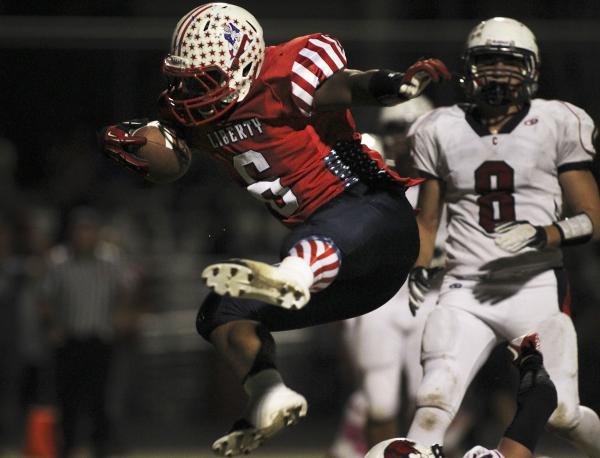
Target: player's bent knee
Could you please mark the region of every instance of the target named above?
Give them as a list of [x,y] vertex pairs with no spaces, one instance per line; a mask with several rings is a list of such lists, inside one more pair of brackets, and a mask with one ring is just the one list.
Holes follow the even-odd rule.
[[221,297],[214,293],[209,293],[201,305],[196,317],[196,330],[204,339],[210,342],[211,338],[210,337],[212,333],[218,326],[214,319],[214,314],[220,303]]
[[579,409],[579,406],[572,406],[559,400],[556,408],[548,420],[548,428],[558,434],[567,433],[573,429],[579,424],[581,416]]
[[423,407],[432,407],[443,410],[454,416],[462,399],[461,385],[462,386],[460,373],[454,365],[444,360],[439,360],[432,364],[427,368],[422,381],[418,389],[416,403],[418,408]]

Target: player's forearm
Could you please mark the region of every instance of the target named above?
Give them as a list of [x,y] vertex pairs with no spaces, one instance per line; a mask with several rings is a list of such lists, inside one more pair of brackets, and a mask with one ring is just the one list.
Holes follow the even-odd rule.
[[518,442],[513,440],[509,438],[503,437],[497,449],[505,458],[530,458],[533,456],[531,451],[526,447]]
[[547,242],[546,246],[549,247],[556,248],[560,247],[561,243],[561,238],[560,233],[554,225],[544,226],[544,230],[547,238]]
[[318,111],[324,111],[348,108],[355,106],[366,106],[381,105],[369,90],[369,85],[373,75],[379,70],[373,70],[363,71],[351,69],[346,69],[333,75],[319,87],[315,94],[313,105],[314,109]]
[[434,223],[428,224],[422,222],[417,219],[419,227],[420,247],[419,255],[415,263],[415,266],[419,266],[428,267],[430,264],[434,256],[436,234],[437,232],[437,227]]
[[559,247],[565,245],[571,245],[583,243],[592,240],[596,240],[600,239],[600,212],[594,212],[593,209],[586,211],[582,211],[572,217],[558,221],[548,226],[544,226],[544,230],[546,237],[546,247]]

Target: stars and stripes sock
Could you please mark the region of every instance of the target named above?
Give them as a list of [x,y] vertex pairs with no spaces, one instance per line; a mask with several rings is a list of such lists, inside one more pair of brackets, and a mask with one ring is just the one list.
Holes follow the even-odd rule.
[[[337,276],[341,265],[341,256],[339,251],[331,239],[324,237],[315,236],[309,238],[303,239],[296,243],[290,250],[287,257],[282,261],[280,267],[285,268],[289,268],[295,271],[306,270],[306,266],[308,266],[313,277],[308,285],[310,292],[317,292],[323,290],[333,282]],[[309,277],[305,272],[304,278]]]

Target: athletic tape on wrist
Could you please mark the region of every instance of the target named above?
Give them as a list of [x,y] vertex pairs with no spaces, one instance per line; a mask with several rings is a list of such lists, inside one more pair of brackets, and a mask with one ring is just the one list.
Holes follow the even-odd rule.
[[574,245],[584,243],[591,239],[593,232],[593,224],[589,216],[585,213],[581,213],[576,216],[552,223],[559,230],[561,237],[561,245]]

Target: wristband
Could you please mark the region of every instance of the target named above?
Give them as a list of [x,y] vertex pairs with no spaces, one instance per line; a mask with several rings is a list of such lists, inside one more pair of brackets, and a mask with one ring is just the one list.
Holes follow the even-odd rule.
[[387,106],[391,106],[407,99],[400,95],[400,87],[402,84],[403,73],[385,69],[380,69],[373,74],[368,84],[368,92],[382,105]]
[[593,233],[593,224],[589,216],[585,213],[581,213],[576,216],[555,222],[552,224],[559,230],[561,238],[561,245],[565,246],[581,244],[590,240]]

